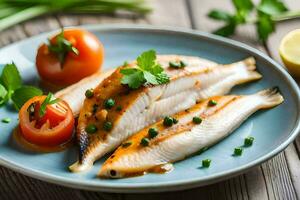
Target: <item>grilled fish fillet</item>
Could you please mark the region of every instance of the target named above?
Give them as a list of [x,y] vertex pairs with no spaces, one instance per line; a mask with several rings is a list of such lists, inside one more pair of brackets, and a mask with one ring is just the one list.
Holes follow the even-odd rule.
[[[165,69],[165,73],[169,74],[170,80],[168,84],[146,87],[142,87],[136,90],[131,90],[119,82],[122,76],[119,68],[108,77],[101,82],[94,90],[94,98],[86,99],[80,112],[77,129],[77,137],[79,144],[79,160],[69,168],[74,172],[89,170],[92,166],[94,161],[113,150],[132,134],[157,121],[167,115],[171,115],[195,105],[197,101],[216,95],[222,95],[228,92],[235,85],[261,78],[261,75],[255,71],[255,60],[251,58],[229,65],[217,65],[205,62],[203,66],[203,60],[195,57],[181,56],[159,56],[157,60]],[[184,61],[188,65],[181,69],[172,69],[168,67],[170,61],[177,61],[179,60]],[[105,109],[104,102],[110,98],[115,99],[115,106],[110,109]],[[90,134],[86,133],[86,127],[91,124],[96,125],[97,129],[96,133]],[[113,126],[110,131],[104,130],[103,126],[107,122],[111,122]],[[135,62],[129,65],[134,66]]]
[[[219,96],[208,99],[198,104],[187,110],[173,116],[178,119],[178,123],[170,127],[165,127],[162,120],[142,130],[128,139],[124,144],[128,144],[119,147],[104,164],[98,175],[107,178],[120,178],[130,176],[141,175],[147,172],[161,172],[165,169],[166,164],[181,160],[203,148],[208,147],[214,144],[230,134],[245,120],[252,114],[258,110],[273,107],[283,102],[283,98],[276,88],[261,91],[253,95],[241,96],[232,95],[226,96]],[[148,130],[153,127],[158,130],[158,134],[155,138],[151,139],[148,146],[142,146],[141,143],[142,138],[148,137]],[[199,124],[194,124],[193,119],[194,115],[200,117],[203,121]],[[213,106],[209,105],[210,100],[216,101],[217,105]]]
[[[111,75],[114,71],[114,69],[110,69],[110,70],[103,72],[98,72],[92,75],[85,78],[78,82],[59,91],[55,93],[55,97],[58,98],[62,99],[67,102],[72,110],[75,117],[79,116],[80,109],[82,108],[84,100],[85,100],[85,91],[88,89],[94,88],[106,78]],[[218,64],[216,63],[206,59],[195,57],[188,56],[168,55],[158,55],[157,58],[158,62],[168,64],[169,59],[170,60],[174,60],[178,59],[179,60],[183,59],[185,60],[189,60],[189,61],[191,65],[193,64],[199,66],[213,66]]]
[[91,88],[94,88],[101,82],[106,78],[113,73],[114,69],[113,71],[112,69],[104,72],[98,72],[92,75],[85,78],[78,82],[55,93],[55,97],[58,98],[62,99],[68,103],[73,112],[73,114],[76,118],[79,114],[80,110],[82,107],[85,97],[85,91]]

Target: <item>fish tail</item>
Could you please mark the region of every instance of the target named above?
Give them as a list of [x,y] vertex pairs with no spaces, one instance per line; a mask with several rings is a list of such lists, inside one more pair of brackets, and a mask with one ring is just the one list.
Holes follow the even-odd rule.
[[256,70],[256,62],[254,58],[253,57],[249,57],[249,58],[244,59],[246,60],[240,61],[244,63],[249,71],[253,71]]
[[252,57],[250,57],[238,62],[230,66],[234,66],[235,70],[237,70],[236,74],[237,74],[236,84],[240,84],[245,83],[252,81],[257,80],[262,78],[262,75],[258,72],[256,70],[256,62],[254,58]]
[[283,96],[281,95],[278,87],[274,87],[272,88],[266,89],[259,92],[253,95],[257,96],[256,95],[262,98],[262,108],[270,108],[278,105],[282,103],[284,100]]

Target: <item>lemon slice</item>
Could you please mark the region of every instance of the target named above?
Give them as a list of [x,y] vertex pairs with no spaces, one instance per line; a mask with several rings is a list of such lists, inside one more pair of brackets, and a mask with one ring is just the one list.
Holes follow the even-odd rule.
[[279,48],[279,52],[282,60],[285,65],[291,74],[296,77],[300,77],[300,29],[296,29],[296,30],[289,32],[282,40]]

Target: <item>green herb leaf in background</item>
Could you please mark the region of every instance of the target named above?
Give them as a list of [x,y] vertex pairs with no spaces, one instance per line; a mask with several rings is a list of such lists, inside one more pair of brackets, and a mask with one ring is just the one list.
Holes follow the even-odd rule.
[[8,91],[9,99],[14,90],[15,90],[21,86],[22,84],[22,80],[18,70],[15,64],[13,63],[9,64],[6,64],[3,69],[1,76],[1,80],[0,78],[2,84],[6,89]]
[[266,41],[268,37],[275,29],[275,25],[273,21],[272,21],[270,16],[266,14],[262,13],[259,13],[259,17],[257,23],[257,32],[259,36],[259,37],[262,41]]
[[230,13],[226,11],[214,9],[208,13],[208,17],[214,20],[221,21],[225,23],[221,28],[219,28],[212,33],[227,37],[233,35],[236,29],[239,25],[250,24],[255,24],[258,36],[261,41],[266,41],[270,34],[275,31],[275,26],[276,22],[289,19],[300,17],[300,11],[289,11],[282,0],[261,0],[258,5],[253,4],[252,0],[232,0],[232,4],[234,5],[235,9],[235,13]]
[[226,22],[230,22],[233,18],[233,16],[229,13],[225,11],[219,10],[213,10],[207,15],[211,18],[216,20],[220,20]]
[[151,9],[145,5],[145,0],[58,0],[60,1],[52,0],[0,0],[0,31],[24,21],[43,15],[57,13],[75,13],[98,14],[108,14],[114,13],[117,11],[123,10],[139,14],[143,14],[148,13]]
[[0,76],[0,106],[4,105],[6,103],[10,101],[11,99],[17,109],[20,109],[25,102],[31,98],[35,96],[42,95],[42,91],[39,89],[32,86],[22,86],[22,79],[18,70],[15,64],[11,63],[12,64],[6,64],[3,68],[2,72]]
[[15,106],[18,110],[24,105],[24,103],[35,96],[39,96],[43,94],[43,93],[40,89],[30,86],[23,86],[14,91],[14,92],[11,98]]
[[136,89],[143,85],[155,85],[167,83],[169,82],[169,77],[165,74],[163,69],[156,61],[156,53],[153,49],[148,51],[144,52],[137,58],[137,66],[134,68],[125,68],[120,71],[123,75],[122,80],[121,78],[121,83],[124,84],[128,85],[131,89]]
[[278,0],[261,0],[260,4],[258,5],[257,9],[263,13],[270,15],[270,16],[280,14],[284,12],[288,11],[288,9],[284,4],[282,1]]
[[244,12],[249,13],[254,7],[254,6],[251,0],[232,0],[233,3],[237,11],[242,12]]
[[7,97],[6,99],[7,95],[6,97],[7,94],[7,91],[4,86],[0,84],[0,106],[6,102],[7,101]]
[[234,23],[230,23],[224,26],[219,29],[216,30],[212,33],[222,36],[227,37],[233,34],[234,34],[235,28],[236,28],[236,24]]

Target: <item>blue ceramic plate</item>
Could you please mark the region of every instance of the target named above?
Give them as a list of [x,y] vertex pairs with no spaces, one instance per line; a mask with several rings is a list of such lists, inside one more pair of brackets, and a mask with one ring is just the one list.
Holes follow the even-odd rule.
[[[71,174],[66,168],[76,160],[76,148],[71,149],[58,153],[37,154],[27,152],[19,148],[11,138],[12,129],[18,124],[18,115],[12,108],[0,108],[0,118],[9,117],[13,119],[11,123],[7,124],[0,123],[0,164],[23,174],[49,182],[70,187],[92,190],[115,192],[148,192],[178,190],[208,184],[243,172],[251,167],[261,163],[282,151],[296,136],[299,130],[299,89],[293,79],[274,61],[262,53],[244,44],[227,39],[196,31],[167,28],[159,28],[148,26],[118,25],[110,26],[86,26],[85,28],[97,35],[103,43],[106,51],[105,64],[105,69],[120,65],[126,60],[135,59],[143,50],[154,49],[160,54],[179,54],[203,57],[221,63],[230,63],[251,56],[256,58],[258,70],[263,75],[263,79],[257,82],[234,88],[232,93],[239,94],[247,94],[278,85],[285,99],[284,103],[274,109],[258,112],[249,119],[231,135],[202,154],[182,161],[175,164],[175,170],[170,173],[161,175],[157,174],[149,174],[144,176],[115,180],[106,180],[95,178],[96,174],[104,160],[98,161],[90,172],[83,174]],[[5,63],[13,61],[18,65],[22,76],[27,82],[38,83],[38,77],[34,66],[36,50],[39,44],[45,41],[53,33],[46,33],[8,46],[0,50],[0,63]],[[241,157],[232,157],[234,147],[241,145],[244,138],[250,134],[255,137],[254,146],[246,149]],[[200,169],[201,159],[212,158],[211,168]]]

